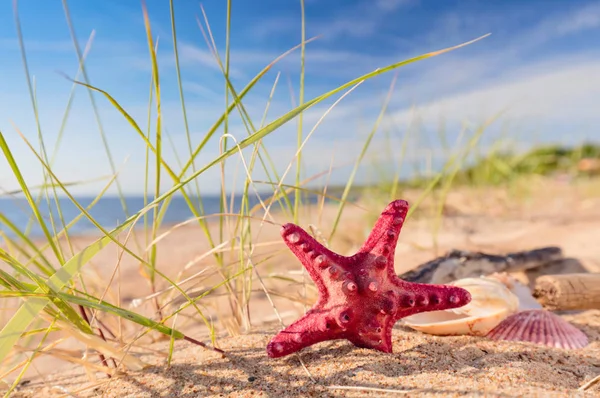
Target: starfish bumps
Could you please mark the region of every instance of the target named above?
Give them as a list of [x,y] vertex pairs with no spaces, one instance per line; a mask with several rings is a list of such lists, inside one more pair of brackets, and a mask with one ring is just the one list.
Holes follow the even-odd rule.
[[302,317],[277,334],[268,344],[266,350],[268,355],[273,358],[285,356],[312,345],[327,340],[346,339],[358,347],[373,349],[388,353],[392,352],[391,329],[399,319],[416,313],[461,307],[469,303],[471,299],[469,292],[462,288],[442,285],[411,283],[398,278],[394,270],[394,254],[397,240],[408,210],[408,202],[396,199],[385,208],[366,241],[357,253],[349,257],[337,254],[327,249],[297,225],[288,223],[282,227],[281,234],[287,245],[307,270],[319,292],[319,298],[312,308]]

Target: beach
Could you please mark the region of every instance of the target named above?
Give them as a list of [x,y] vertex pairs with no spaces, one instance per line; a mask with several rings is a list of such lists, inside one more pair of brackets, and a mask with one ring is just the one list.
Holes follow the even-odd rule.
[[[251,229],[253,249],[244,248],[240,263],[240,249],[235,243],[235,220],[225,224],[224,237],[215,242],[222,245],[227,272],[233,273],[250,266],[247,276],[252,275],[252,285],[231,283],[239,298],[248,293],[247,318],[232,310],[231,297],[223,286],[198,301],[215,328],[217,346],[226,352],[226,359],[212,351],[179,340],[175,342],[172,360],[168,367],[169,338],[154,332],[142,336],[128,349],[149,366],[143,370],[122,372],[109,379],[101,372],[90,372],[49,355],[41,355],[29,369],[15,396],[61,396],[68,392],[78,396],[168,397],[173,396],[355,396],[378,395],[401,391],[412,396],[597,396],[600,392],[598,385],[583,393],[576,389],[600,374],[600,309],[561,315],[585,332],[591,342],[586,348],[571,351],[522,343],[491,341],[482,337],[425,335],[397,323],[393,333],[393,354],[358,348],[344,340],[320,343],[300,352],[305,369],[295,354],[277,360],[266,357],[266,343],[281,329],[277,313],[286,325],[299,318],[316,300],[316,290],[307,275],[303,280],[300,264],[284,245],[279,233],[281,224],[292,221],[283,213],[275,211],[262,226],[259,211]],[[566,257],[576,259],[573,272],[600,272],[600,197],[593,183],[567,184],[563,181],[547,179],[530,185],[528,195],[518,199],[506,192],[471,188],[457,189],[450,193],[442,209],[443,218],[435,217],[440,208],[433,199],[427,199],[403,227],[395,253],[395,271],[400,274],[452,249],[475,250],[498,254],[549,246],[559,246]],[[177,281],[192,277],[183,287],[191,295],[204,293],[224,278],[217,268],[206,237],[195,220],[178,228],[166,227],[158,232],[157,269]],[[104,299],[153,317],[155,313],[150,285],[138,261],[110,244],[83,270],[88,289],[100,295],[110,282]],[[324,241],[332,251],[345,255],[353,254],[361,245],[387,200],[383,198],[346,205],[334,240]],[[334,204],[306,206],[299,223],[306,230],[312,225],[317,236],[328,236],[338,207]],[[175,319],[175,328],[211,346],[208,330],[194,308],[188,307]],[[137,325],[98,315],[113,330],[120,330],[126,345],[142,328]],[[186,301],[172,289],[159,295],[163,311],[169,313]],[[78,236],[70,243],[79,250],[93,241],[95,236]],[[62,343],[63,349],[83,353],[81,343],[68,339]],[[136,251],[133,236],[126,245],[137,253],[143,254],[144,235],[138,235],[141,251]],[[420,193],[407,191],[402,198],[415,203]],[[159,293],[170,285],[161,280],[154,289]],[[218,223],[213,222],[209,225],[214,236],[218,236]],[[97,355],[88,352],[87,360],[98,363]],[[143,299],[139,307],[131,306],[136,299]],[[256,276],[261,276],[268,297]],[[118,238],[125,240],[126,232]]]
[[[296,355],[273,361],[265,355],[264,347],[277,328],[260,329],[245,335],[224,340],[220,347],[228,353],[226,358],[185,342],[176,344],[176,352],[170,367],[164,366],[164,358],[153,354],[140,357],[150,365],[146,370],[116,377],[110,383],[105,380],[90,384],[82,370],[56,374],[46,386],[36,383],[27,386],[19,396],[25,397],[44,396],[59,396],[70,390],[77,396],[138,397],[180,397],[321,396],[325,397],[346,396],[356,397],[404,394],[408,396],[441,397],[467,396],[506,397],[535,397],[598,396],[598,387],[585,393],[574,391],[585,381],[596,375],[600,367],[600,311],[591,311],[575,317],[567,317],[590,336],[593,344],[577,352],[504,342],[500,343],[473,337],[438,337],[422,334],[403,327],[397,327],[393,334],[394,354],[388,354],[357,348],[344,341],[324,343],[306,350],[300,355],[308,371],[304,370]],[[159,344],[147,348],[146,355],[152,350],[164,348]]]

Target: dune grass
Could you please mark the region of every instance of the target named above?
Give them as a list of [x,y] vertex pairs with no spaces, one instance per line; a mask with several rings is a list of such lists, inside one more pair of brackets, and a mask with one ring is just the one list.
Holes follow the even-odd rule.
[[[39,122],[34,84],[29,74],[17,7],[15,13],[24,65],[38,131],[39,150],[19,132],[37,159],[44,176],[43,186],[33,186],[20,175],[20,160],[14,157],[1,131],[0,147],[21,190],[11,195],[24,196],[34,216],[24,231],[0,213],[0,223],[16,236],[1,235],[0,258],[9,268],[0,270],[1,300],[19,304],[0,331],[0,377],[7,385],[7,397],[19,383],[25,371],[41,352],[52,354],[53,342],[46,342],[50,333],[60,332],[79,340],[100,357],[100,365],[82,364],[80,359],[71,357],[72,361],[112,375],[120,365],[133,370],[141,366],[128,352],[138,339],[149,333],[159,333],[171,340],[167,363],[172,356],[173,340],[183,339],[221,353],[216,340],[215,325],[206,313],[204,302],[219,288],[225,289],[231,310],[237,322],[236,330],[248,330],[252,325],[249,312],[251,294],[257,281],[268,298],[272,293],[265,286],[260,264],[253,263],[252,253],[260,242],[252,229],[252,220],[274,224],[270,212],[279,210],[291,221],[297,222],[306,203],[302,198],[306,193],[336,202],[339,209],[330,231],[323,231],[330,239],[335,234],[346,205],[350,203],[356,174],[373,137],[378,131],[394,88],[393,81],[379,116],[369,133],[346,186],[337,189],[316,190],[305,186],[314,176],[302,177],[302,162],[312,156],[302,149],[314,130],[305,135],[302,112],[340,93],[339,102],[364,82],[410,64],[458,49],[481,38],[382,67],[311,99],[304,99],[304,62],[307,45],[314,39],[305,39],[304,4],[302,0],[302,42],[265,66],[243,89],[235,88],[230,79],[230,24],[232,4],[227,2],[227,27],[224,59],[219,55],[205,12],[198,24],[222,72],[225,84],[224,110],[198,143],[190,133],[179,61],[174,2],[170,1],[171,25],[178,88],[187,143],[186,154],[178,153],[178,167],[165,161],[165,141],[169,136],[162,126],[161,79],[157,57],[160,47],[154,38],[146,7],[142,7],[152,71],[148,101],[148,127],[146,131],[111,94],[93,84],[85,69],[85,58],[91,47],[92,36],[85,51],[80,50],[67,3],[63,0],[64,11],[79,63],[72,85],[88,92],[111,171],[110,179],[91,204],[84,207],[69,189],[78,183],[60,181],[51,165],[58,154],[64,122],[52,156],[48,156],[42,127]],[[219,282],[199,293],[192,293],[181,286],[188,279],[170,279],[157,265],[158,245],[163,219],[174,195],[181,195],[189,206],[190,222],[202,230],[209,245],[206,255],[214,259]],[[497,153],[485,158],[486,167],[464,168],[466,160],[477,146],[487,125],[483,124],[470,135],[463,133],[441,171],[432,176],[405,183],[400,181],[401,160],[391,178],[360,190],[385,201],[399,197],[405,187],[418,186],[423,194],[411,207],[411,215],[425,197],[435,191],[440,195],[436,215],[440,220],[445,196],[456,182],[476,184],[497,180],[499,175],[516,177],[524,163]],[[130,256],[138,262],[142,271],[140,276],[152,289],[151,315],[125,308],[120,301],[106,299],[108,284],[105,292],[89,292],[81,272],[99,252],[109,245],[119,246],[119,258]],[[145,189],[153,198],[140,209],[128,209],[117,170],[97,108],[96,100],[108,102],[129,124],[146,152]],[[301,53],[300,93],[296,105],[288,112],[265,124],[270,103],[279,79],[277,74],[262,120],[253,122],[244,105],[245,97],[283,57],[299,49]],[[297,118],[297,152],[284,172],[275,168],[263,139]],[[89,212],[114,184],[128,218],[113,230],[107,230]],[[206,214],[197,176],[219,169],[222,176],[220,210],[219,214]],[[210,343],[199,342],[176,327],[177,316],[191,306],[213,336]],[[79,252],[70,243],[72,226],[82,218],[88,219],[102,236]],[[241,208],[234,213],[231,182],[225,179],[225,163],[236,158],[243,164]],[[138,325],[135,336],[128,338],[99,321],[98,312],[118,320],[118,325],[125,323]],[[197,162],[208,142],[219,134],[221,154],[199,167]],[[60,210],[59,194],[66,196],[81,212],[75,219],[65,220]],[[229,118],[237,110],[248,132],[246,137],[234,137],[229,129]],[[271,188],[273,193],[253,207],[250,200],[258,183]],[[163,294],[167,290],[183,297],[184,302],[175,309],[165,306],[172,296]],[[41,208],[53,204],[59,209],[59,219],[43,217]],[[30,236],[30,226],[36,223],[44,233],[43,243]],[[256,181],[251,177],[256,167],[261,167],[268,177],[268,181]],[[284,184],[283,180],[293,169],[295,185]],[[159,188],[166,177],[173,185],[164,192]],[[245,159],[241,150],[248,147],[253,149],[250,159]],[[235,265],[228,261],[225,253],[237,253]],[[64,111],[64,121],[69,116],[72,92]],[[209,227],[211,219],[219,225],[215,236]],[[305,296],[310,283],[302,271]],[[169,287],[160,292],[157,281],[166,282]],[[113,277],[118,279],[119,259],[114,266]],[[590,154],[574,151],[573,160]],[[130,240],[135,244],[135,252],[126,244]],[[155,177],[150,179],[152,167]]]

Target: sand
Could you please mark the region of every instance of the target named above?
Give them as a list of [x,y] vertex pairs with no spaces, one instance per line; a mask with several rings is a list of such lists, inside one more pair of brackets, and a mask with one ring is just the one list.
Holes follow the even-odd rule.
[[[300,355],[310,376],[295,355],[279,359],[269,359],[265,352],[266,343],[281,328],[266,297],[257,286],[250,302],[251,326],[247,328],[228,314],[226,299],[207,308],[217,325],[217,344],[228,353],[225,359],[213,352],[183,341],[176,341],[171,365],[167,366],[168,341],[149,334],[131,350],[149,367],[140,371],[127,370],[108,380],[102,373],[94,373],[95,381],[81,368],[49,356],[40,356],[26,375],[25,382],[14,395],[18,397],[51,396],[166,397],[227,396],[373,396],[402,393],[409,396],[496,396],[500,397],[541,396],[600,396],[600,384],[580,393],[578,388],[600,374],[600,309],[561,315],[587,334],[591,344],[583,349],[569,351],[523,343],[495,342],[483,338],[459,336],[430,336],[396,324],[393,336],[393,355],[357,348],[347,341],[324,342],[303,350]],[[600,272],[600,198],[591,185],[567,186],[563,182],[547,181],[530,187],[534,194],[520,200],[505,194],[478,191],[454,192],[448,199],[443,223],[438,226],[425,207],[423,211],[404,225],[396,251],[396,272],[403,272],[452,248],[501,252],[555,245],[560,246],[566,256],[576,259],[574,271]],[[159,243],[159,268],[173,277],[190,261],[206,251],[207,245],[197,225],[190,224],[174,230]],[[329,243],[331,250],[350,255],[362,241],[385,201],[350,206],[344,214],[337,239]],[[299,271],[300,265],[285,248],[278,235],[279,226],[266,224],[260,234],[261,245],[252,256],[262,275]],[[304,312],[303,302],[310,307],[316,294],[309,283],[306,299],[301,286],[268,280],[272,298],[287,325]],[[150,292],[134,259],[124,256],[111,291],[110,301],[116,300],[114,293],[120,283],[121,303],[127,307],[132,299],[142,297]],[[119,250],[113,247],[104,250],[85,271],[90,279],[95,276],[100,287],[112,276]],[[314,224],[325,236],[335,215],[334,206],[326,206],[322,213],[315,209],[302,216],[301,225]],[[191,311],[176,327],[195,338],[209,344],[206,328]],[[186,276],[211,265],[213,260],[208,256],[192,266]],[[77,237],[73,244],[83,248],[93,237]],[[78,343],[68,340],[63,343],[67,349],[82,350]],[[89,353],[88,360],[98,363],[96,356]],[[279,215],[277,222],[290,221]],[[439,228],[436,239],[431,232]],[[208,279],[198,287],[210,284]]]
[[[150,365],[146,370],[116,377],[109,381],[99,383],[96,391],[77,392],[87,381],[84,373],[75,371],[55,376],[50,387],[40,382],[31,382],[19,397],[52,396],[61,394],[59,387],[78,396],[143,397],[164,397],[227,396],[236,397],[259,396],[379,396],[387,393],[369,390],[355,391],[331,388],[337,386],[408,391],[410,396],[444,397],[459,396],[519,397],[526,396],[599,396],[600,389],[596,388],[586,392],[574,392],[582,383],[591,379],[600,372],[600,311],[594,310],[574,316],[565,316],[589,335],[592,343],[583,350],[568,351],[532,345],[490,341],[484,338],[466,337],[441,337],[426,335],[398,325],[393,333],[394,353],[388,354],[357,348],[343,340],[318,344],[302,351],[301,357],[311,376],[306,373],[295,355],[275,360],[267,357],[264,348],[269,338],[276,333],[277,328],[267,328],[222,341],[220,347],[228,353],[226,358],[186,342],[178,342],[171,367],[164,366],[165,359],[150,355],[140,357]],[[161,349],[161,345],[152,345],[150,349]]]

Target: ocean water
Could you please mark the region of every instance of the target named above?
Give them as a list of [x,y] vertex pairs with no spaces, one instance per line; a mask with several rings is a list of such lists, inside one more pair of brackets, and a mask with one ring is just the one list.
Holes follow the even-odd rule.
[[[0,198],[0,213],[10,220],[20,231],[24,231],[28,224],[32,224],[28,235],[32,237],[43,236],[43,231],[36,220],[32,222],[33,214],[25,198],[6,198]],[[109,230],[117,226],[127,218],[122,206],[121,199],[116,196],[108,196],[100,199],[88,212],[100,225]],[[162,225],[171,225],[184,221],[193,217],[188,205],[182,196],[174,196],[171,201],[162,221]],[[58,232],[62,227],[54,199],[50,200],[50,205],[45,199],[40,202],[39,208],[48,228],[51,228],[50,213],[53,218]],[[69,198],[59,198],[60,206],[66,225],[81,213]],[[98,230],[84,215],[75,225],[69,228],[71,235],[93,232]],[[220,212],[220,198],[216,196],[203,196],[202,201],[204,208],[204,214],[212,214]],[[144,196],[126,196],[125,201],[129,215],[135,214],[144,207]],[[93,202],[94,197],[76,197],[79,204],[85,208]],[[9,236],[15,236],[8,226],[0,221],[0,229]],[[242,196],[234,197],[234,211],[239,211]],[[315,195],[303,198],[303,202],[316,203],[319,198]],[[259,203],[255,195],[250,195],[249,200],[251,207]],[[152,210],[147,213],[149,223],[153,218]],[[191,197],[192,202],[198,207],[199,203],[198,199]],[[139,227],[143,225],[143,221],[139,220],[135,225]],[[264,200],[270,196],[265,194],[260,197]],[[273,204],[272,209],[277,209],[279,205]],[[293,195],[289,198],[293,202]],[[149,197],[148,202],[153,201]]]

